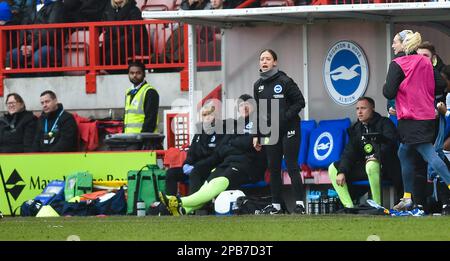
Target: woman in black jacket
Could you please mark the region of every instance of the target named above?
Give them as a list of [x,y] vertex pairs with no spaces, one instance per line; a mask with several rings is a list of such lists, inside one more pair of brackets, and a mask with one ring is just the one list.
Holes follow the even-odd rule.
[[204,181],[208,178],[209,174],[214,166],[210,166],[204,162],[207,162],[207,157],[211,156],[219,145],[224,135],[216,133],[214,126],[216,119],[216,113],[215,106],[207,104],[202,107],[201,111],[202,123],[198,126],[199,133],[196,133],[192,139],[187,155],[182,167],[172,168],[168,169],[166,173],[166,193],[169,195],[177,195],[177,183],[189,179],[189,194],[196,192],[203,185]]
[[[119,65],[128,64],[128,59],[132,59],[134,55],[143,55],[148,53],[148,33],[146,27],[143,25],[125,26],[108,26],[103,29],[104,37],[103,48],[100,52],[101,56],[101,63],[105,65]],[[107,4],[103,16],[102,21],[120,21],[143,20],[141,12],[137,6],[135,0],[111,0],[111,4]]]
[[[261,214],[279,214],[285,212],[281,206],[283,202],[282,197],[281,164],[284,155],[292,184],[296,206],[293,213],[301,214],[305,214],[304,200],[305,194],[298,163],[298,157],[300,146],[301,137],[299,112],[305,107],[305,102],[303,96],[296,83],[283,72],[278,70],[277,65],[277,55],[272,49],[265,49],[260,54],[260,78],[254,83],[254,96],[258,105],[258,113],[259,119],[263,123],[258,123],[260,127],[259,132],[261,136],[265,137],[262,143],[266,148],[269,169],[271,174],[271,181],[272,203],[262,210]],[[278,101],[278,108],[270,106],[274,101]],[[261,126],[267,126],[270,134],[260,128]],[[254,143],[259,145],[259,141],[255,138]],[[265,101],[267,101],[267,106],[262,106]],[[268,111],[260,111],[265,107]]]
[[37,119],[31,111],[27,111],[22,97],[16,93],[11,93],[7,95],[6,101],[7,111],[4,116],[0,120],[0,152],[5,153],[10,153],[31,152],[33,141],[35,136]]

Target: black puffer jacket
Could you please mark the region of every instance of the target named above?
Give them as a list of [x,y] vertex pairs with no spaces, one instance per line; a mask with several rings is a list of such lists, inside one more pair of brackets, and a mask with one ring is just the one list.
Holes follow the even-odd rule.
[[257,152],[253,146],[253,139],[256,135],[256,121],[255,123],[248,118],[242,119],[236,120],[228,120],[224,121],[224,125],[229,127],[233,125],[234,134],[230,134],[227,132],[224,137],[219,148],[215,150],[214,154],[208,158],[208,162],[209,166],[215,166],[222,168],[234,167],[238,169],[242,175],[247,175],[250,182],[257,182],[263,180],[265,171],[267,167],[266,155],[264,151]]
[[[37,127],[37,131],[33,145],[33,151],[38,152],[67,152],[76,151],[78,148],[77,144],[78,142],[78,128],[75,120],[72,114],[68,112],[63,110],[62,104],[58,104],[58,109],[54,111],[47,114],[43,112],[39,118]],[[55,127],[52,133],[53,133],[54,141],[50,144],[46,144],[44,134],[45,130],[45,126],[47,126],[47,132],[51,131],[52,127],[57,119],[58,119]],[[58,118],[59,114],[63,111],[59,119]]]
[[[34,6],[26,9],[23,20],[22,19],[22,24],[45,24],[64,23],[64,6],[62,1],[56,1],[51,3],[45,4],[38,12]],[[21,45],[25,45],[25,36],[26,38],[26,44],[29,45],[33,44],[33,49],[34,51],[38,50],[40,46],[44,46],[47,45],[52,46],[56,46],[59,50],[61,47],[61,29],[40,29],[38,30],[31,30],[23,31],[21,37]],[[47,31],[49,36],[47,39]]]
[[270,117],[271,111],[270,100],[275,99],[279,99],[279,124],[281,133],[285,132],[294,125],[291,124],[299,124],[300,118],[298,114],[305,105],[305,100],[299,88],[295,82],[282,71],[278,71],[277,73],[265,80],[261,78],[254,83],[254,97],[258,105],[258,111],[259,113],[260,99],[267,99],[268,105],[268,110],[266,115],[260,115],[262,121],[267,122],[267,126],[271,126]]
[[[127,63],[125,53],[129,58],[136,54],[144,54],[148,53],[148,32],[145,26],[138,25],[130,26],[120,26],[117,32],[117,27],[104,27],[104,43],[106,64],[110,64],[111,58],[113,59],[113,64],[118,64],[118,51],[120,51],[120,64]],[[114,9],[110,3],[105,8],[102,19],[104,21],[120,21],[143,20],[142,15],[134,0],[131,0],[121,8]],[[113,57],[110,57],[110,49],[112,47]],[[132,36],[134,31],[134,37]],[[103,56],[103,51],[101,53]]]
[[195,134],[193,138],[187,154],[186,161],[185,159],[184,164],[188,164],[198,168],[198,167],[204,163],[201,162],[211,156],[214,152],[221,144],[222,140],[224,136],[223,134],[215,134],[217,133],[210,134],[203,133],[199,134]]
[[100,21],[105,8],[110,2],[110,0],[64,0],[64,4],[66,20],[68,22],[83,22],[96,21]]
[[32,112],[28,111],[23,111],[12,115],[8,114],[5,114],[4,117],[0,118],[0,153],[12,153],[31,152],[34,139],[36,131],[36,127],[37,119]]
[[398,134],[394,125],[391,120],[386,117],[382,117],[379,113],[375,112],[372,118],[368,123],[367,128],[359,121],[355,123],[349,128],[347,129],[350,139],[349,143],[345,147],[341,155],[340,163],[338,167],[339,173],[350,173],[352,166],[355,166],[355,162],[365,162],[365,157],[366,155],[363,149],[364,145],[362,138],[363,133],[372,133],[376,132],[382,135],[378,143],[374,143],[372,144],[375,150],[375,157],[381,162],[382,168],[382,172],[388,176],[393,178],[393,175],[400,175],[400,163],[397,154]]

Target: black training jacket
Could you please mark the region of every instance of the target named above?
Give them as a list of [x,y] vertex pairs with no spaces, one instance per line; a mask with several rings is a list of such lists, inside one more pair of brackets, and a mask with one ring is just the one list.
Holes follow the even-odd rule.
[[[254,97],[258,106],[259,119],[265,122],[266,126],[271,126],[270,117],[271,109],[270,100],[275,99],[279,100],[279,113],[278,117],[279,121],[279,128],[282,133],[288,130],[288,128],[294,124],[298,124],[300,120],[299,113],[305,106],[305,100],[299,88],[295,82],[282,71],[278,71],[276,74],[269,78],[264,80],[261,78],[254,83]],[[267,108],[268,108],[266,115],[261,115],[259,108],[260,106],[261,99],[267,99],[268,104]]]

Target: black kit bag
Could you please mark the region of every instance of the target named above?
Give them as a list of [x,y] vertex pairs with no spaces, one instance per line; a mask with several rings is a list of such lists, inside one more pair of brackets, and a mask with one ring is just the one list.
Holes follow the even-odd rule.
[[235,214],[240,215],[251,215],[256,214],[255,212],[259,211],[266,207],[267,205],[271,204],[271,197],[261,197],[245,196],[241,196],[236,199],[236,202],[237,208],[234,212]]

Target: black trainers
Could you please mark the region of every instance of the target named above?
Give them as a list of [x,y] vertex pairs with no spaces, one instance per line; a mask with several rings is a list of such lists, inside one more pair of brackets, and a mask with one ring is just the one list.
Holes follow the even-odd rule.
[[306,210],[304,206],[299,204],[297,205],[296,205],[293,211],[294,214],[299,214],[301,215],[306,214]]
[[267,206],[260,210],[256,210],[255,213],[257,215],[272,215],[283,214],[285,213],[284,210],[280,209],[276,209],[272,204],[267,205]]
[[442,215],[450,215],[450,205],[446,204],[447,205],[443,205],[442,210]]

